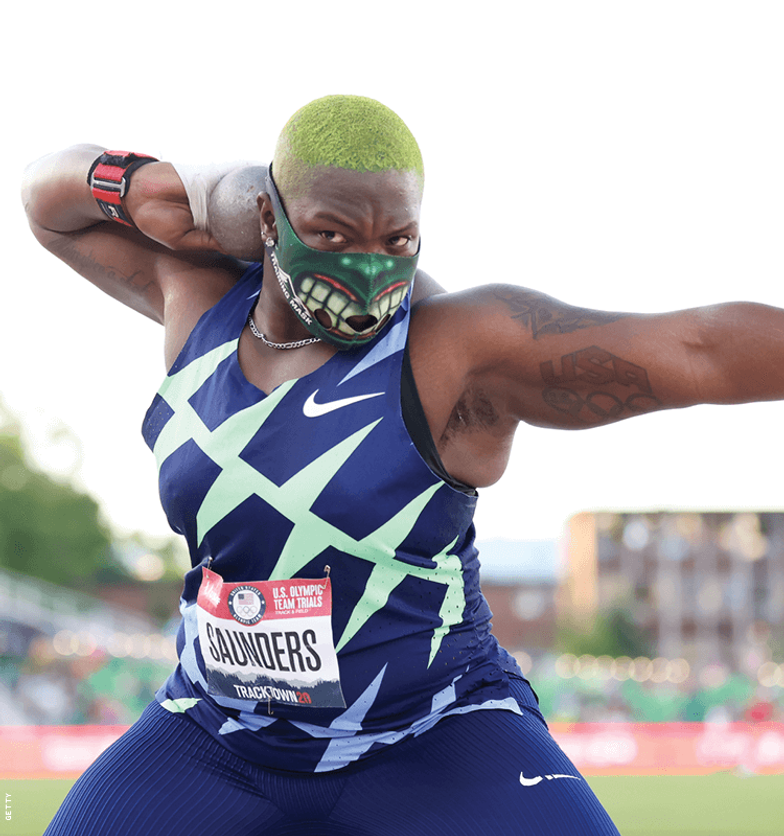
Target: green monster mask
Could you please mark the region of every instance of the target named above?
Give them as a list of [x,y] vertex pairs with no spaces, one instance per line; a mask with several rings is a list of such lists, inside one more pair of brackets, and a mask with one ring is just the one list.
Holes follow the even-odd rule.
[[[295,314],[310,332],[324,341],[344,350],[364,345],[375,338],[390,320],[401,304],[413,281],[419,254],[409,257],[370,253],[345,253],[320,251],[304,244],[295,233],[288,220],[270,171],[267,176],[267,191],[271,198],[275,216],[278,239],[276,245],[268,238],[265,247],[282,290]],[[356,330],[349,321],[354,317],[365,317],[371,315],[375,320],[363,330]]]

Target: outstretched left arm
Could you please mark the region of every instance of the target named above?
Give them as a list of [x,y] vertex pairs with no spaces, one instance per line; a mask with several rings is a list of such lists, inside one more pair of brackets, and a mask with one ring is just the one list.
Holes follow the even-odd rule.
[[492,285],[448,297],[449,313],[442,311],[454,333],[461,333],[457,354],[463,356],[460,364],[467,372],[467,385],[481,386],[502,414],[536,425],[559,428],[589,428],[660,409],[684,407],[702,403],[727,404],[784,398],[784,310],[756,303],[732,303],[663,314],[643,315],[605,312],[568,306],[540,293],[508,285]]

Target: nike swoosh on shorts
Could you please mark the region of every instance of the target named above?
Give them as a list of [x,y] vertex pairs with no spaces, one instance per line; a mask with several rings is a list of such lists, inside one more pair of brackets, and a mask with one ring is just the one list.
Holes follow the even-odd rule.
[[582,780],[579,776],[560,774],[556,774],[541,776],[537,776],[530,778],[525,778],[521,771],[519,780],[522,785],[528,787],[537,785],[544,779],[550,780],[564,778],[569,778],[577,780]]
[[315,397],[319,390],[317,388],[309,397],[303,405],[303,412],[306,417],[314,418],[319,417],[333,411],[367,399],[373,398],[386,394],[383,392],[361,395],[328,402],[321,404],[315,402]]

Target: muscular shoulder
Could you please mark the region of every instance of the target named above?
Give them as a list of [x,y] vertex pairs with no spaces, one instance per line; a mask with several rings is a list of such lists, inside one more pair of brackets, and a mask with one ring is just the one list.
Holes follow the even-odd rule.
[[455,318],[455,324],[471,321],[470,331],[496,328],[502,324],[513,322],[534,340],[551,335],[565,334],[591,326],[605,324],[621,318],[624,314],[582,308],[563,303],[544,293],[528,288],[505,284],[488,284],[457,293],[446,293],[430,297],[415,306],[416,315],[435,327],[448,316]]
[[509,315],[497,297],[497,286],[483,286],[465,291],[432,295],[414,304],[410,328],[409,349],[413,371],[430,419],[434,437],[448,439],[469,424],[494,423],[495,411],[486,391],[487,375],[481,374],[486,346],[493,343],[493,328],[499,328],[499,318]]
[[498,315],[498,300],[488,286],[463,292],[435,295],[415,305],[412,314],[409,348],[413,373],[430,429],[443,463],[449,473],[464,483],[480,487],[495,483],[505,468],[515,424],[503,402],[504,398],[490,366],[482,357],[481,345],[492,339],[493,321]]
[[[464,379],[471,371],[476,361],[484,352],[479,349],[491,337],[494,325],[504,313],[505,302],[498,295],[504,293],[505,286],[487,285],[460,292],[431,295],[413,304],[410,332],[410,352],[415,366],[431,368],[442,377],[446,375],[456,379]],[[507,320],[510,312],[506,306]]]

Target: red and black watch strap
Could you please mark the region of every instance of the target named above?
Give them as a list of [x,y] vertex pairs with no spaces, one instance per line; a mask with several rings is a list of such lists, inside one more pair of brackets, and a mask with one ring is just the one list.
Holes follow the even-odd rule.
[[123,199],[127,191],[133,171],[145,164],[159,161],[158,159],[148,155],[122,151],[105,151],[91,165],[87,178],[92,194],[100,208],[109,219],[131,227],[136,227],[124,207]]

